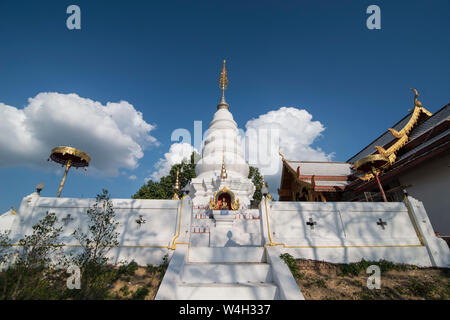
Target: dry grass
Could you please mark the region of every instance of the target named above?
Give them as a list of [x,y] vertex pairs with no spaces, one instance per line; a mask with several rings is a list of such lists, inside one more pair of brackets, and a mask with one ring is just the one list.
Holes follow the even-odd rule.
[[[148,293],[144,296],[145,300],[153,300],[155,297],[162,279],[163,275],[160,271],[154,270],[144,267],[138,267],[134,274],[130,276],[122,276],[115,282],[113,284],[110,290],[110,295],[115,299],[136,299],[136,292],[141,288],[148,288]],[[141,297],[142,300],[143,293]]]
[[356,275],[343,275],[341,271],[345,268],[339,265],[323,262],[307,260],[297,260],[296,263],[299,269],[297,273],[296,280],[302,292],[306,299],[317,300],[367,300],[371,299],[382,300],[418,300],[431,299],[450,300],[450,269],[420,268],[413,266],[408,266],[394,267],[392,270],[381,272],[381,288],[370,290],[367,287],[367,279],[369,275],[363,271]]

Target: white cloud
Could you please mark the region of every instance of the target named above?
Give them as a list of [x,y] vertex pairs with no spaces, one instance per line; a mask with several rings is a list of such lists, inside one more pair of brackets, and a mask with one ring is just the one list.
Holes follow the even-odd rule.
[[304,109],[299,109],[291,107],[283,107],[277,110],[271,111],[247,122],[246,127],[248,138],[247,152],[249,164],[258,167],[266,177],[271,193],[275,195],[280,182],[282,165],[278,150],[280,149],[285,158],[290,160],[307,161],[329,161],[333,154],[327,154],[317,147],[311,146],[326,128],[318,121],[312,121],[312,115]]
[[137,176],[135,175],[131,175],[127,178],[131,180],[136,180],[137,178]]
[[198,152],[193,146],[187,143],[173,143],[170,148],[168,152],[164,154],[164,158],[160,158],[159,161],[155,165],[156,172],[155,170],[146,180],[151,179],[157,181],[162,177],[168,175],[172,166],[180,163],[185,159],[189,159],[193,151]]
[[114,176],[118,174],[120,168],[131,170],[136,168],[145,148],[152,145],[158,145],[157,140],[149,134],[155,127],[144,120],[141,112],[137,111],[132,105],[125,101],[114,103],[109,102],[103,105],[99,102],[80,97],[76,94],[42,93],[28,100],[28,105],[20,109],[0,103],[0,166],[26,165],[46,167],[52,166],[46,161],[52,148],[61,145],[73,146],[87,152],[91,157],[91,167],[93,171],[106,175]]

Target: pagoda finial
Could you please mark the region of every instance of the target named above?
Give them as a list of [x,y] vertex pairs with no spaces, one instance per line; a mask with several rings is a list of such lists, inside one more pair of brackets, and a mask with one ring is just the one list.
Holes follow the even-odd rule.
[[224,180],[227,178],[227,174],[224,161],[224,156],[223,154],[222,162],[221,175],[221,179]]
[[228,79],[226,67],[226,60],[223,60],[223,64],[222,69],[219,80],[219,86],[222,91],[222,95],[221,100],[218,106],[216,107],[219,109],[223,108],[227,108],[227,110],[229,106],[227,103],[225,99],[224,91],[227,89],[228,83]]
[[179,178],[179,173],[180,173],[179,169],[177,169],[176,176],[176,180],[174,188],[175,193],[174,191],[173,201],[174,200],[179,200],[178,194],[177,194],[180,189]]

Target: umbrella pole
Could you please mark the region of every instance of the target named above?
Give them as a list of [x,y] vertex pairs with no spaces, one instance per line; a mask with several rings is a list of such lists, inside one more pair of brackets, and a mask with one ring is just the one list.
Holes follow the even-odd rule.
[[72,160],[69,159],[66,164],[66,166],[64,174],[57,193],[56,197],[60,197],[61,192],[63,188],[65,182],[69,169],[70,169]]
[[384,202],[388,202],[382,186],[381,184],[377,173],[376,170],[373,170],[373,172],[377,181],[378,185],[382,195]]

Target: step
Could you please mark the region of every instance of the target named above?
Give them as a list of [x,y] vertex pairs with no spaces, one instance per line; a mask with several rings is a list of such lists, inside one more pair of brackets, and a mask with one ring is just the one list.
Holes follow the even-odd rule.
[[176,295],[178,300],[231,300],[229,299],[238,300],[272,300],[277,298],[277,287],[271,283],[254,283],[232,284],[222,283],[220,284],[179,284],[176,289],[177,293]]
[[269,264],[263,263],[244,263],[226,264],[220,263],[214,264],[194,263],[184,264],[181,277],[181,283],[234,283],[238,282],[243,283],[254,282],[252,283],[271,282],[272,280],[271,268]]
[[189,251],[188,262],[215,263],[257,263],[266,262],[266,259],[264,251],[264,247],[191,247]]

